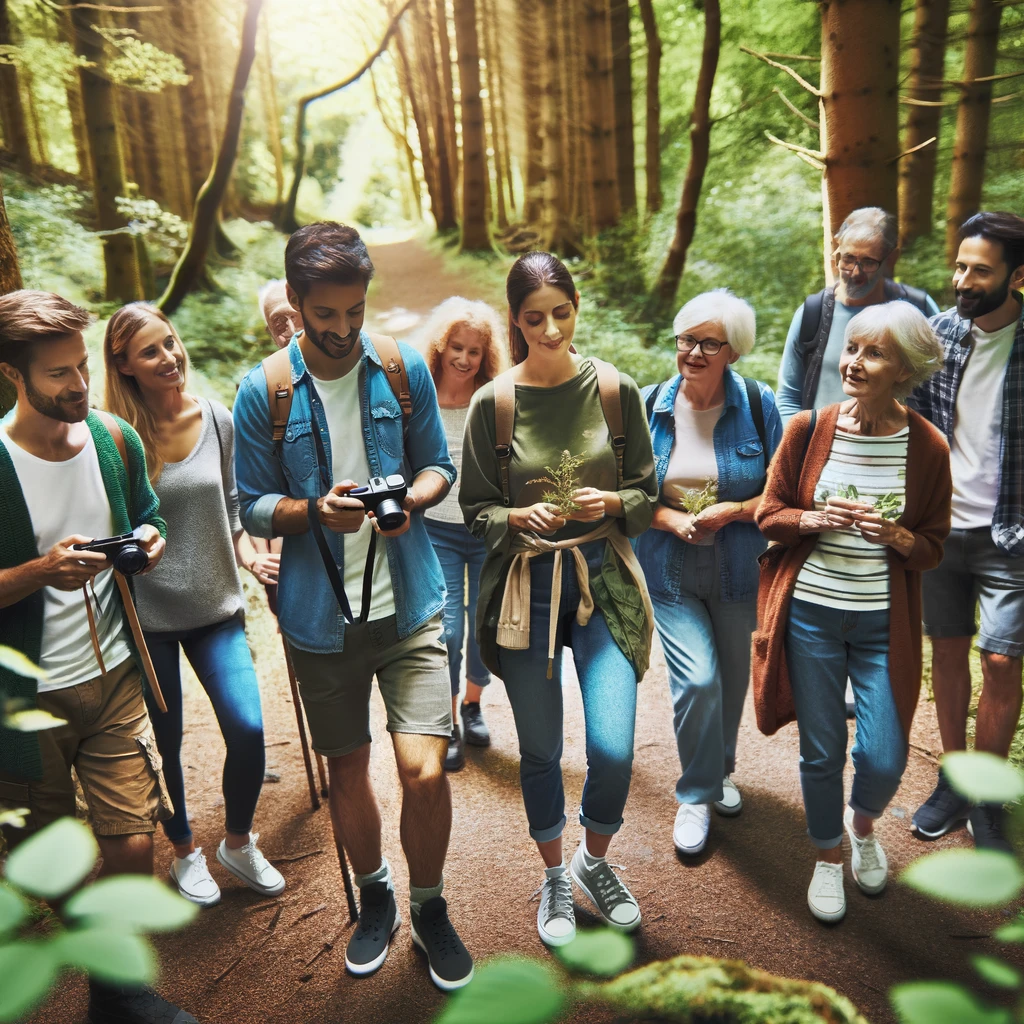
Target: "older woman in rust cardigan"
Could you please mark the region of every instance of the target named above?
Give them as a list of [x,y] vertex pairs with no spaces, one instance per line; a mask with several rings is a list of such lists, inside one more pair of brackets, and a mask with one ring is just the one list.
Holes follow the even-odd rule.
[[[878,894],[887,884],[888,860],[872,829],[899,786],[906,765],[909,732],[921,685],[921,573],[938,565],[950,526],[951,487],[948,446],[936,428],[900,402],[942,364],[943,349],[924,316],[908,303],[896,301],[867,308],[849,323],[839,367],[846,401],[792,419],[776,455],[755,521],[773,545],[762,555],[757,627],[753,647],[755,705],[760,729],[770,735],[795,716],[800,734],[800,773],[809,834],[817,861],[807,896],[811,912],[822,921],[838,921],[845,913],[842,842],[844,827],[850,841],[852,875],[863,892]],[[848,739],[844,695],[848,675],[856,696],[856,739],[852,752],[855,773],[849,805],[843,813],[843,774]]]

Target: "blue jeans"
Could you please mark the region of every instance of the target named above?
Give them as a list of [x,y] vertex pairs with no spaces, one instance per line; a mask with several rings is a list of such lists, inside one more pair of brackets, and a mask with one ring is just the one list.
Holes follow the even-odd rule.
[[[452,696],[459,694],[463,644],[466,639],[466,617],[469,621],[467,680],[483,687],[490,683],[491,675],[482,661],[475,633],[475,621],[480,574],[486,554],[485,544],[472,535],[464,525],[439,521],[424,517],[426,528],[444,575],[447,593],[443,616],[444,638],[447,646]],[[468,606],[466,591],[467,568],[468,572]]]
[[180,753],[183,731],[183,709],[178,646],[183,650],[212,703],[227,749],[223,775],[223,789],[227,831],[237,834],[249,833],[265,774],[264,738],[259,690],[241,615],[222,622],[185,631],[144,634],[168,711],[161,713],[147,692],[147,702],[175,815],[162,825],[168,838],[175,844],[188,843],[192,835],[186,811],[185,790]]
[[722,799],[723,778],[734,771],[737,737],[750,676],[750,637],[756,623],[756,601],[723,601],[720,596],[720,572],[715,546],[691,546],[683,565],[679,594],[671,603],[652,593],[656,624],[665,656],[673,708],[673,722],[682,773],[675,786],[676,799],[681,803],[707,803]]
[[[580,598],[573,556],[564,552],[559,626],[551,679],[546,677],[553,555],[536,556],[531,563],[530,645],[526,650],[499,649],[498,658],[517,729],[521,757],[520,780],[531,836],[539,843],[560,837],[566,821],[561,762],[563,747],[563,708],[561,680],[561,654],[564,643],[572,648],[583,699],[588,770],[581,800],[580,824],[599,834],[612,835],[619,830],[631,780],[637,693],[636,673],[610,634],[604,615],[597,608],[585,628],[574,621]],[[603,540],[581,546],[592,575],[601,569],[605,545]]]
[[907,762],[908,748],[891,689],[888,667],[889,610],[857,612],[831,608],[796,599],[791,602],[786,638],[786,657],[800,735],[800,773],[809,836],[816,847],[829,850],[841,844],[843,829],[843,775],[848,737],[844,697],[847,676],[851,680],[855,696],[856,735],[852,753],[854,776],[850,805],[854,811],[873,819],[880,817],[898,788]]

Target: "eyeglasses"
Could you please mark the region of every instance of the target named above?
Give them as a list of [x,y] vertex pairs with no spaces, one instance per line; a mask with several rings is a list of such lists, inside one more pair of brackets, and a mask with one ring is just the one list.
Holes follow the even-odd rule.
[[675,339],[677,352],[688,353],[698,347],[704,356],[714,356],[729,343],[712,338],[698,339],[690,335],[677,335]]
[[856,268],[861,269],[864,273],[871,274],[877,271],[889,254],[887,253],[883,260],[879,260],[868,257],[856,257],[851,254],[842,254],[837,250],[833,255],[840,268],[847,271],[852,271]]

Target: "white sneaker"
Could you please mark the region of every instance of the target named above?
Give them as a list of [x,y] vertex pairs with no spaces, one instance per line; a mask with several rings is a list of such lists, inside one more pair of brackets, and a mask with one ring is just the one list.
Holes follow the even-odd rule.
[[742,811],[743,802],[741,794],[737,787],[728,775],[723,780],[723,798],[713,803],[714,810],[721,815],[729,817],[738,815]]
[[249,843],[237,850],[228,849],[226,841],[222,841],[217,852],[217,859],[228,871],[255,891],[267,896],[278,895],[285,887],[285,880],[278,870],[273,867],[257,847],[259,833],[252,833]]
[[176,886],[179,894],[186,899],[203,907],[213,906],[221,900],[221,893],[217,884],[210,874],[205,857],[202,853],[202,848],[197,848],[193,853],[184,858],[174,857],[168,872]]
[[685,855],[694,855],[700,853],[706,845],[710,821],[710,805],[706,803],[698,804],[681,804],[678,809],[673,830],[674,845],[679,852]]
[[538,909],[537,922],[538,933],[543,942],[549,946],[562,946],[572,941],[576,936],[574,905],[571,877],[568,870],[563,868],[562,873],[554,877],[546,877],[540,889],[540,905]]
[[845,916],[846,902],[843,881],[843,865],[821,861],[817,861],[807,895],[808,906],[813,916],[824,922],[837,922]]
[[851,843],[851,872],[860,889],[867,894],[874,895],[883,891],[887,886],[888,869],[887,856],[873,832],[866,837],[862,838],[856,835],[853,826],[854,811],[848,806],[844,815],[844,825]]

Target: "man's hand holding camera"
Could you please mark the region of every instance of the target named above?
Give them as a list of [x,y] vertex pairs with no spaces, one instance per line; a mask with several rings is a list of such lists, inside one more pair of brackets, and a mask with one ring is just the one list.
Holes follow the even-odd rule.
[[[410,524],[410,511],[417,507],[415,495],[411,489],[399,499],[397,492],[384,509],[385,501],[380,501],[378,492],[383,490],[383,484],[393,482],[391,477],[385,481],[375,480],[363,488],[353,480],[344,480],[335,485],[328,494],[318,500],[317,506],[321,523],[336,533],[354,533],[359,530],[365,516],[369,518],[374,529],[383,536],[396,537],[408,531]],[[384,512],[387,527],[382,526],[377,514],[378,510]],[[371,503],[369,508],[362,498],[350,495],[356,490]],[[404,512],[404,517],[398,525],[393,525],[399,512]],[[405,491],[404,480],[400,490]],[[394,488],[383,493],[391,494]]]
[[334,533],[356,533],[361,528],[366,512],[365,506],[359,499],[348,497],[348,492],[360,486],[354,481],[344,480],[334,485],[328,494],[318,499],[317,506],[320,522]]

